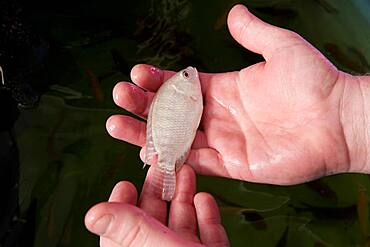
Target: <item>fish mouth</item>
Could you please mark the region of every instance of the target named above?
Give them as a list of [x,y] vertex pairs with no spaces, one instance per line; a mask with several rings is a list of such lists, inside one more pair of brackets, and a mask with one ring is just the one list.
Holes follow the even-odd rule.
[[198,72],[196,68],[191,66],[188,66],[187,69],[194,70],[195,72],[196,77],[198,77]]

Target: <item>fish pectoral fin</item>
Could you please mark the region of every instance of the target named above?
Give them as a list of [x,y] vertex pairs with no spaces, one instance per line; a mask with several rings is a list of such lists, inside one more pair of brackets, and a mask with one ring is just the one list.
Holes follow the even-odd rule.
[[196,102],[197,100],[198,102],[198,97],[197,97],[194,95],[189,95],[185,92],[182,90],[178,88],[174,85],[171,85],[177,93],[184,95],[188,97],[192,100]]
[[184,95],[186,95],[186,93],[182,90],[178,88],[174,85],[173,84],[171,85],[177,93]]
[[190,99],[196,102],[198,101],[198,97],[197,97],[193,95],[188,96],[190,97]]

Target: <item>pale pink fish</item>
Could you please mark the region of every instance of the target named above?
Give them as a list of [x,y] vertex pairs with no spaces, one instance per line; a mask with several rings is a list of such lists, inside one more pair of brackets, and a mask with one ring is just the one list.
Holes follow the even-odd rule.
[[177,73],[162,85],[156,94],[151,105],[147,121],[147,128],[146,151],[145,164],[150,163],[155,155],[157,155],[157,162],[153,178],[154,189],[156,194],[164,200],[170,201],[174,195],[176,184],[176,174],[187,158],[190,149],[193,142],[201,119],[203,108],[203,103],[200,80],[196,68],[188,67]]

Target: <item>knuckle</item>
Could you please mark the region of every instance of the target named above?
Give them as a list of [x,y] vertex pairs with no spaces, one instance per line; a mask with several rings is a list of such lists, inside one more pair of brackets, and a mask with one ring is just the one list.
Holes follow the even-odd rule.
[[256,18],[252,18],[247,21],[242,23],[240,27],[239,33],[238,35],[239,39],[243,40],[248,38],[249,37],[248,33],[250,28],[253,24],[255,22]]

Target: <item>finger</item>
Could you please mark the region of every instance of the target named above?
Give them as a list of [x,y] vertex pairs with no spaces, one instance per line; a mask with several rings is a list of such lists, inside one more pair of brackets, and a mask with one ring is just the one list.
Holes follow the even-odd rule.
[[[192,150],[196,149],[200,149],[207,148],[208,146],[208,142],[205,134],[203,131],[199,131],[198,129],[196,136],[192,145]],[[139,154],[142,161],[145,162],[145,153],[146,149],[145,146],[143,146],[140,151],[140,154]],[[149,162],[148,166],[149,165],[152,165],[150,164],[154,162]]]
[[112,240],[108,238],[104,237],[100,237],[100,245],[98,246],[103,247],[121,247],[121,246]]
[[108,119],[106,124],[106,128],[109,134],[113,137],[120,140],[128,142],[132,144],[140,146],[144,146],[146,137],[146,123],[125,115],[113,115]]
[[134,185],[131,183],[127,181],[122,181],[118,183],[117,183],[113,189],[110,196],[108,201],[111,202],[126,203],[134,205],[136,205],[137,197],[137,191]]
[[[137,207],[129,204],[119,203],[100,203],[89,210],[85,217],[85,224],[88,230],[100,236],[110,240],[117,244],[113,247],[120,246],[148,246],[154,243],[160,243],[164,246],[186,246],[191,243],[185,241],[180,238],[172,231]],[[105,242],[109,247],[110,242]]]
[[210,194],[206,193],[197,193],[194,198],[194,202],[198,223],[199,230],[201,241],[205,246],[229,246],[228,238],[224,228],[221,223],[220,213],[216,202]]
[[[117,183],[113,189],[109,198],[109,202],[125,203],[135,205],[137,200],[137,192],[135,186],[131,183],[127,181],[122,181],[118,183]],[[109,239],[105,237],[101,237],[100,240],[100,246],[103,247],[119,247],[119,245],[110,239]]]
[[195,174],[192,168],[186,165],[184,165],[179,172],[177,176],[177,182],[175,194],[170,206],[168,227],[185,239],[192,241],[199,241],[197,237],[197,223],[194,205],[193,201],[196,190],[196,181]]
[[252,51],[263,55],[267,61],[275,52],[284,47],[288,47],[297,44],[302,43],[303,39],[294,32],[271,25],[261,20],[249,12],[245,6],[239,4],[234,6],[229,13],[227,22],[231,34],[235,40],[246,48]]
[[[211,148],[202,148],[198,149],[191,149],[188,157],[185,163],[189,165],[199,174],[213,176],[227,177],[231,177],[228,171],[224,165],[224,163],[220,157],[219,153],[215,150]],[[143,147],[140,152],[140,157],[143,162],[145,159],[145,148]],[[234,178],[239,178],[236,174]],[[238,166],[234,168],[239,168]]]
[[153,166],[149,168],[143,187],[140,197],[139,202],[139,207],[144,211],[162,223],[165,224],[167,223],[167,205],[166,201],[161,200],[153,191],[155,191],[155,188],[153,188],[154,184],[152,181],[154,173],[154,167]]
[[[197,149],[206,148],[210,145],[208,145],[208,141],[206,136],[204,132],[198,130],[196,136],[192,145],[192,149]],[[145,147],[144,145],[140,151],[140,157],[143,162],[145,161]]]
[[144,118],[146,118],[149,112],[150,105],[154,96],[154,93],[146,92],[142,89],[130,83],[125,82],[117,83],[113,90],[113,98],[115,103],[119,106],[134,114]]
[[193,149],[191,150],[187,159],[186,164],[190,165],[197,173],[205,175],[217,176],[226,177],[231,177],[225,167],[220,154],[215,150],[211,148],[203,148],[201,149]]
[[[156,92],[161,85],[167,80],[177,72],[166,70],[162,70],[151,65],[143,64],[139,64],[134,66],[131,72],[131,79],[135,84],[152,92]],[[202,87],[202,92],[205,93],[214,79],[217,78],[217,74],[203,73],[199,73],[199,76]]]
[[209,146],[207,138],[204,132],[199,130],[197,130],[195,138],[192,144],[192,148],[194,149],[205,148]]
[[161,85],[161,84],[175,74],[176,73],[172,71],[162,70],[158,68],[151,65],[143,64],[138,64],[133,67],[131,71],[131,80],[136,84],[152,92],[156,92]]

